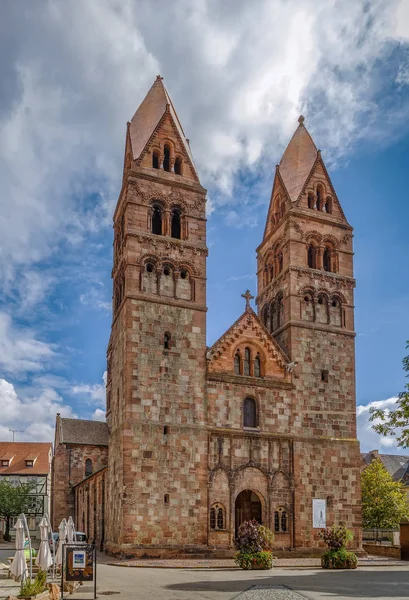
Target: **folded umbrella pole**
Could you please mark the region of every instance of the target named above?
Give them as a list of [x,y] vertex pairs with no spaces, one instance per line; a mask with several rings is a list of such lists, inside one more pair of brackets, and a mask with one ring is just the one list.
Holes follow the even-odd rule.
[[61,567],[63,560],[63,546],[66,542],[67,532],[67,522],[65,518],[63,518],[59,526],[59,541],[56,555],[55,562],[58,567]]
[[41,538],[39,549],[36,560],[36,563],[39,568],[45,571],[47,571],[53,563],[51,552],[48,539],[49,527],[47,518],[43,517],[39,525],[40,529],[40,540]]
[[21,582],[28,577],[28,572],[24,549],[25,540],[24,527],[24,522],[22,517],[19,517],[16,522],[14,529],[16,529],[16,551],[10,568],[10,572],[14,580],[18,582]]

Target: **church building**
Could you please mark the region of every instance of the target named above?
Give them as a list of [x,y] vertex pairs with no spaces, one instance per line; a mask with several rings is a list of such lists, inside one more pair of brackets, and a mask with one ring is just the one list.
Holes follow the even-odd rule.
[[[257,251],[257,294],[254,311],[250,291],[243,294],[244,311],[209,349],[206,345],[206,190],[202,187],[189,144],[160,75],[127,126],[122,186],[114,215],[113,316],[107,359],[106,439],[96,473],[83,471],[77,481],[66,482],[71,500],[77,524],[111,553],[141,556],[170,556],[231,549],[239,524],[253,517],[274,531],[276,550],[310,552],[323,544],[318,536],[323,527],[344,523],[354,533],[353,547],[361,548],[360,457],[356,428],[352,227],[346,219],[320,153],[300,117],[298,125],[275,171],[264,233]],[[61,437],[55,451],[55,469],[60,453]],[[85,439],[88,460],[92,452]],[[54,508],[61,515],[65,506]],[[97,440],[105,439],[99,430]]]

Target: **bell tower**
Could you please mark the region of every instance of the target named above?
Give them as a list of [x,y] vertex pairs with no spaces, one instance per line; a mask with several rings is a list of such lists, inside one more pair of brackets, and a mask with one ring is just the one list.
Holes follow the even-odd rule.
[[[303,116],[276,169],[263,240],[257,250],[258,272],[258,296],[256,301],[260,318],[290,359],[295,389],[292,404],[293,435],[300,436],[294,445],[295,472],[304,475],[295,484],[295,513],[300,524],[296,546],[308,546],[312,539],[310,504],[296,500],[301,496],[310,497],[319,489],[319,497],[331,502],[337,516],[354,531],[358,547],[360,543],[359,445],[356,438],[354,295],[352,228],[345,216],[321,156],[304,124]],[[349,481],[349,488],[340,482],[342,475]],[[304,459],[306,454],[311,457],[308,467]],[[327,465],[329,454],[333,463]]]
[[206,249],[205,189],[200,185],[189,144],[162,79],[159,75],[127,127],[123,179],[122,186],[114,216],[113,315],[111,336],[108,348],[107,419],[110,432],[109,444],[107,550],[113,552],[129,550],[165,554],[167,549],[204,545],[207,541],[207,441],[205,403],[206,345]]

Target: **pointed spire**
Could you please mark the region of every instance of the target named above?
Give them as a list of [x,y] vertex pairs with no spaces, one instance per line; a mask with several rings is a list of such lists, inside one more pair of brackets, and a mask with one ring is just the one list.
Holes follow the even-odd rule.
[[301,114],[298,120],[299,125],[291,139],[283,155],[278,168],[280,175],[292,201],[296,201],[298,197],[318,155],[318,151],[311,137],[304,124],[304,118]]
[[189,144],[186,138],[179,120],[168,93],[163,83],[163,77],[157,75],[156,79],[132,118],[129,127],[133,158],[135,161],[139,158],[167,110],[170,113],[194,169],[194,163]]

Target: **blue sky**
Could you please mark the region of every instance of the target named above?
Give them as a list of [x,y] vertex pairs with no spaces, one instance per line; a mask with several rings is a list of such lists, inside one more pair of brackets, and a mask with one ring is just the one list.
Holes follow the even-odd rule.
[[110,328],[112,237],[112,215],[120,187],[126,124],[160,71],[191,144],[203,185],[208,188],[208,341],[210,345],[243,311],[243,290],[256,292],[255,249],[261,241],[275,167],[302,114],[323,157],[346,215],[355,230],[357,393],[359,433],[364,451],[377,447],[386,452],[396,452],[392,439],[381,439],[368,428],[368,404],[390,406],[405,382],[401,364],[409,334],[408,219],[407,178],[409,147],[409,12],[405,0],[375,0],[361,6],[354,1],[260,0],[257,13],[245,2],[232,5],[217,0],[165,3],[157,12],[147,0],[84,0],[80,7],[74,0],[33,4],[4,0],[0,42],[0,72],[3,88],[0,100],[0,276],[2,284],[0,307],[0,439],[11,439],[10,427],[24,430],[19,439],[52,439],[55,414],[103,419],[105,354]]

